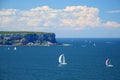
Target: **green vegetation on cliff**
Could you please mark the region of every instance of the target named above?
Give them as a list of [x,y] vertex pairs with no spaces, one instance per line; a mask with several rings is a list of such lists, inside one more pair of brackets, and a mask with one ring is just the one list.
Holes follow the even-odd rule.
[[26,31],[0,31],[0,34],[54,34],[50,32],[38,32]]

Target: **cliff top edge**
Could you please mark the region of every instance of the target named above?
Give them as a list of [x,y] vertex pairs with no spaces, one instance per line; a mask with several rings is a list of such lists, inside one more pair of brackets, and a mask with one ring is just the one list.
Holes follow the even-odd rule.
[[41,32],[29,31],[0,31],[0,34],[55,34],[51,32]]

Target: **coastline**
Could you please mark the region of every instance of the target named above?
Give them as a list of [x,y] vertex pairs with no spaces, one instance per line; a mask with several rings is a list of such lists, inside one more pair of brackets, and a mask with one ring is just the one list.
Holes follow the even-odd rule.
[[19,31],[14,32],[16,31],[0,31],[0,46],[6,46],[10,45],[15,46],[50,46],[58,44],[57,43],[55,36],[55,33],[43,32],[33,32]]

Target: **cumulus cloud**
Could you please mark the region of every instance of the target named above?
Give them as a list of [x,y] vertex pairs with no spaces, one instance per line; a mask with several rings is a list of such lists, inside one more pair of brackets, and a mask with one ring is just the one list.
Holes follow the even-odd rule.
[[61,20],[63,24],[65,24],[69,26],[80,27],[81,28],[87,26],[97,26],[100,22],[100,20],[98,16],[99,10],[96,8],[91,8],[84,6],[71,6],[69,7],[70,6],[66,7],[65,11],[64,9],[65,13],[63,13],[67,15],[66,16],[65,18]]
[[85,29],[89,27],[110,26],[108,27],[120,27],[120,24],[114,21],[108,21],[104,23],[102,23],[100,18],[99,15],[99,10],[100,9],[91,7],[83,6],[67,6],[66,8],[62,9],[54,9],[47,6],[41,6],[43,7],[38,7],[27,10],[23,10],[9,9],[0,10],[0,28],[4,29],[2,30],[8,30],[5,28],[8,28],[12,30],[40,30],[53,29],[57,29],[78,30]]
[[2,10],[0,10],[0,16],[8,16],[15,15],[17,11],[16,9],[6,9],[8,10],[4,9]]

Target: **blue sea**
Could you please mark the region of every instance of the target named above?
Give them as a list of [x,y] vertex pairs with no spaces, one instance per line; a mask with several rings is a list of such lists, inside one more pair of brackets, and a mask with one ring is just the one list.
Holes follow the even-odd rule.
[[[14,46],[0,46],[0,80],[120,80],[120,38],[58,38],[57,41],[61,43],[69,44],[71,45],[55,46],[17,46],[15,47],[18,49],[14,50]],[[58,59],[61,54],[65,54],[64,55],[66,59],[67,65],[65,65],[59,66]],[[109,58],[113,67],[106,67],[105,62],[107,58]]]

